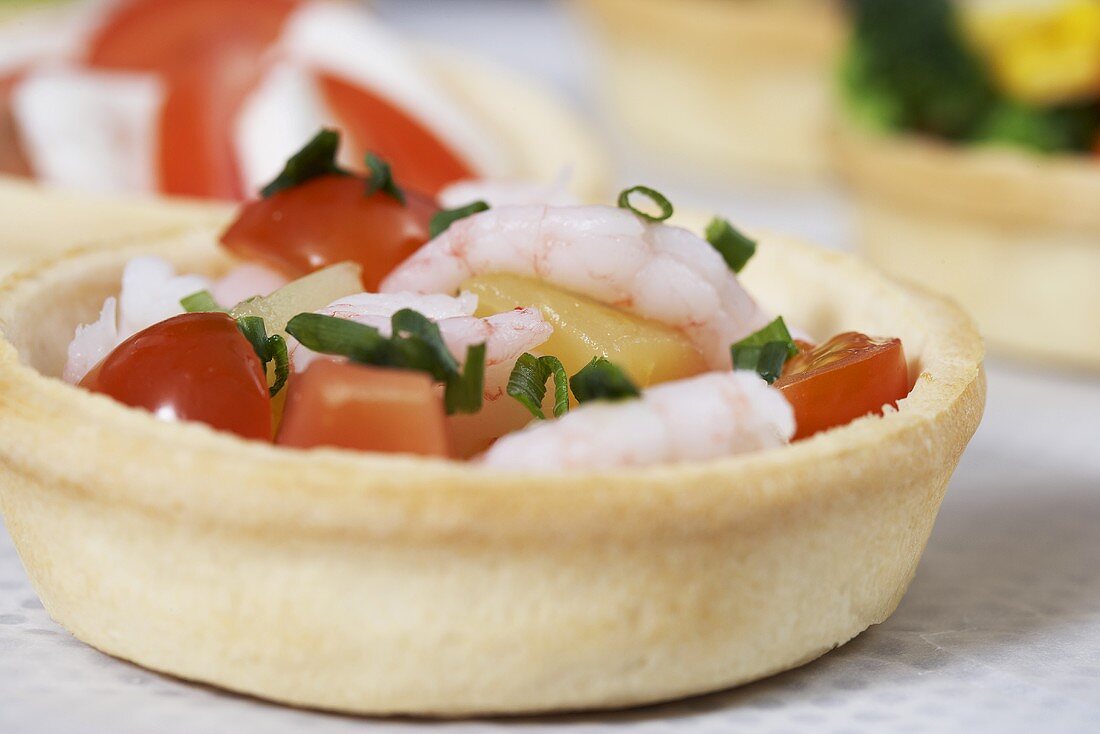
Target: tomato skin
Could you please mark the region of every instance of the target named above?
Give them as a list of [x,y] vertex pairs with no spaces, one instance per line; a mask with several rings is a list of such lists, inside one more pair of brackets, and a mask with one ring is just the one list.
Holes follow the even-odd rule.
[[355,158],[360,161],[368,150],[374,152],[391,164],[400,177],[401,184],[433,196],[448,184],[477,177],[475,173],[463,159],[417,120],[382,97],[333,75],[317,74],[318,84],[327,103],[354,146]]
[[234,47],[258,56],[277,39],[288,15],[300,4],[299,0],[126,0],[112,12],[87,45],[86,60],[89,66],[121,70],[166,72],[191,63],[219,49]]
[[282,424],[275,443],[301,448],[325,446],[365,451],[440,456],[449,456],[445,424],[445,413],[440,392],[427,374],[405,370],[385,369],[326,359],[314,362],[290,382]]
[[13,113],[12,100],[14,89],[20,78],[20,74],[16,73],[5,76],[0,76],[0,174],[28,177],[34,173],[22,147],[18,131],[18,126]]
[[319,177],[243,206],[237,218],[224,233],[221,241],[229,250],[243,258],[257,260],[282,272],[289,278],[296,278],[335,263],[351,261],[362,265],[364,288],[374,292],[384,277],[429,239],[429,221],[437,209],[433,200],[406,189],[407,206],[403,206],[391,196],[379,191],[367,197],[363,180],[356,177],[331,175]]
[[197,421],[248,438],[269,441],[271,437],[271,406],[266,375],[257,355],[232,318],[223,313],[196,313],[177,316],[149,327],[124,341],[85,376],[79,386],[109,396],[129,406],[143,408],[163,420]]
[[806,438],[818,432],[842,425],[869,414],[881,415],[886,404],[896,407],[897,402],[908,394],[910,386],[904,350],[900,339],[874,339],[855,332],[848,332],[839,335],[820,346],[800,354],[788,361],[782,376],[775,384],[793,406],[797,427],[794,440]]

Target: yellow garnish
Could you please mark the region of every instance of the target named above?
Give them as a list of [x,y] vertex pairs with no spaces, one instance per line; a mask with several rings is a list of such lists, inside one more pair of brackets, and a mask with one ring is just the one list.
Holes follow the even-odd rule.
[[987,0],[962,4],[965,31],[977,49],[986,59],[1003,91],[1020,102],[1037,105],[1050,105],[1074,101],[1100,94],[1100,0],[1066,0],[1047,2],[1012,0]]

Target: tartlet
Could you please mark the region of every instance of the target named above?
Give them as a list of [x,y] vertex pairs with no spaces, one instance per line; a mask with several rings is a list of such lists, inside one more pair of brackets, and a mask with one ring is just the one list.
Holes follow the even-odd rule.
[[789,184],[817,182],[829,172],[826,137],[831,105],[832,67],[842,44],[844,25],[839,7],[821,1],[767,2],[716,0],[577,0],[578,7],[592,20],[602,45],[607,98],[618,123],[641,143],[670,159],[687,159],[701,169],[725,178],[757,177]]
[[1100,271],[1100,215],[1095,204],[1100,186],[1100,0],[1064,0],[1042,3],[958,3],[943,0],[909,3],[899,0],[866,0],[852,4],[853,32],[840,77],[844,119],[836,127],[837,166],[855,194],[862,248],[883,269],[954,297],[974,315],[993,348],[1019,358],[1095,369],[1100,367],[1100,294],[1094,282]]
[[837,134],[838,167],[855,193],[861,247],[866,256],[886,271],[952,296],[974,316],[993,348],[1021,358],[1100,369],[1100,290],[1095,282],[1100,271],[1100,212],[1094,203],[1100,198],[1100,165],[1086,156],[1052,156],[994,147],[964,148],[913,135],[881,135],[846,125]]
[[329,450],[295,451],[244,441],[197,424],[168,424],[58,380],[72,327],[93,317],[134,253],[160,254],[187,271],[218,272],[230,264],[210,230],[192,230],[121,246],[83,250],[9,277],[0,289],[0,508],[36,590],[50,614],[80,639],[110,654],[171,674],[290,704],[356,713],[452,716],[620,707],[687,696],[747,682],[810,661],[891,615],[915,571],[950,475],[981,418],[985,391],[982,341],[966,316],[951,304],[883,277],[852,258],[769,237],[742,275],[763,300],[812,332],[832,333],[844,327],[902,337],[916,378],[912,393],[884,417],[869,417],[784,448],[725,460],[633,470],[547,474],[495,471],[455,462]]

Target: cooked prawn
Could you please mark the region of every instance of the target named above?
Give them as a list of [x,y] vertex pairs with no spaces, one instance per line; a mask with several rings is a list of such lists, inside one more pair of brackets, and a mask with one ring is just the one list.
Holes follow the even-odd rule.
[[466,279],[479,274],[505,272],[539,279],[684,331],[715,369],[730,367],[729,345],[767,324],[769,317],[740,285],[719,254],[706,242],[686,229],[645,222],[627,210],[603,206],[554,207],[524,206],[493,209],[453,223],[448,230],[418,250],[382,282],[382,292],[455,293]]
[[706,460],[786,445],[796,430],[792,408],[780,392],[749,371],[713,373],[651,387],[638,399],[619,402],[595,402],[584,404],[559,419],[531,424],[527,429],[501,437],[479,460],[485,466],[503,469],[548,471],[601,469]]

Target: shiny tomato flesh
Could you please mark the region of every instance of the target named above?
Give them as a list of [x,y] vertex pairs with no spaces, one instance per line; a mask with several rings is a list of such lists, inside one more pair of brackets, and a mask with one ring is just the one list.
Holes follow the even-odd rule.
[[398,174],[401,184],[433,196],[448,184],[475,177],[475,173],[457,154],[414,118],[382,97],[336,76],[319,74],[318,81],[325,100],[352,144],[356,160],[361,160],[367,151],[373,151],[388,162]]
[[437,209],[433,201],[410,190],[405,190],[407,202],[404,206],[383,191],[366,196],[363,179],[329,174],[243,205],[237,218],[222,236],[222,242],[229,250],[242,257],[259,261],[281,271],[290,278],[296,278],[332,264],[349,261],[361,264],[365,289],[375,291],[385,276],[429,239],[429,221]]
[[32,175],[32,170],[22,147],[12,106],[12,99],[15,86],[18,82],[19,74],[11,74],[6,76],[0,76],[0,174],[28,177]]
[[88,45],[85,62],[94,67],[138,71],[171,72],[181,65],[188,65],[219,49],[233,48],[246,50],[257,56],[278,38],[287,15],[301,3],[297,0],[124,0],[108,17]]
[[901,340],[895,339],[875,339],[853,331],[839,335],[813,349],[804,351],[787,362],[782,376],[775,384],[793,406],[797,425],[795,440],[808,437],[818,432],[842,425],[869,414],[881,415],[885,405],[896,406],[897,402],[908,394],[910,387],[907,365]]
[[80,385],[86,389],[108,395],[122,403],[150,411],[159,419],[203,422],[216,429],[232,432],[246,438],[271,440],[271,405],[265,371],[253,348],[241,333],[233,319],[223,313],[195,313],[177,316],[149,327],[124,341],[84,377]]
[[376,452],[445,456],[449,454],[445,425],[445,413],[440,392],[428,374],[404,370],[386,369],[324,359],[313,362],[303,373],[293,377],[290,383],[282,424],[276,442],[281,445],[305,448],[324,446]]

